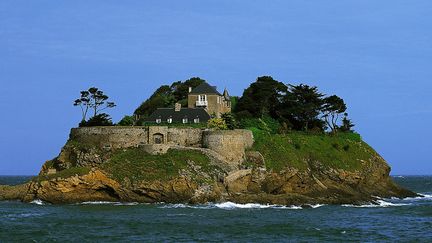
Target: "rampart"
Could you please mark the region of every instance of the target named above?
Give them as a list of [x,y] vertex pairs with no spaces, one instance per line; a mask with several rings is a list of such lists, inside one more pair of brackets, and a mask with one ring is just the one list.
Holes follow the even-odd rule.
[[226,161],[230,163],[239,163],[243,161],[245,157],[245,149],[252,147],[253,143],[253,136],[251,131],[247,130],[217,130],[215,131],[209,130],[203,132],[203,141],[202,143],[203,147],[210,149],[216,152],[225,157]]
[[218,130],[220,131],[196,128],[175,128],[163,126],[158,126],[142,127],[138,126],[132,127],[121,127],[113,126],[111,127],[94,127],[72,128],[70,135],[70,140],[85,144],[90,144],[102,149],[113,149],[139,147],[143,147],[147,152],[156,153],[166,152],[169,147],[181,146],[185,147],[206,148],[212,150],[222,156],[226,162],[233,164],[241,163],[245,158],[245,150],[253,145],[253,136],[251,131],[247,130]]
[[148,129],[145,127],[116,127],[92,127],[72,128],[70,134],[70,139],[84,144],[89,144],[104,149],[111,148],[115,149],[122,148],[137,147],[141,145],[148,144]]

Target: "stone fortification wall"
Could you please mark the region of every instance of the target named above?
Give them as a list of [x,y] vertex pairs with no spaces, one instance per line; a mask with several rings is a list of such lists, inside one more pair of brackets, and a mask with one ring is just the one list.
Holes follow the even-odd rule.
[[167,132],[167,138],[168,144],[171,144],[181,146],[201,147],[202,143],[202,138],[203,130],[199,128],[169,128]]
[[247,130],[227,130],[221,131],[203,130],[199,128],[169,128],[165,126],[137,127],[119,127],[114,126],[110,127],[91,127],[75,128],[71,129],[70,139],[79,143],[92,145],[102,149],[113,149],[137,147],[141,146],[147,151],[151,153],[163,153],[167,151],[169,146],[200,147],[208,148],[222,156],[225,161],[234,165],[243,162],[245,158],[245,150],[253,145],[253,136],[251,131]]
[[109,127],[93,127],[71,128],[70,139],[85,144],[90,144],[99,148],[112,149],[136,147],[149,144],[155,144],[154,135],[158,134],[162,135],[161,138],[163,144],[168,144],[182,146],[202,147],[202,134],[203,130],[199,128],[169,128],[165,126],[137,127],[122,127],[113,126]]
[[110,127],[93,127],[71,128],[70,139],[84,144],[90,144],[100,148],[110,148],[114,149],[121,148],[136,147],[140,145],[148,144],[148,131],[146,127],[119,127],[114,126]]
[[244,161],[245,157],[245,150],[253,145],[253,135],[251,131],[247,130],[227,130],[223,131],[203,131],[203,147],[210,149],[218,153],[224,157],[227,162],[235,164],[238,164]]

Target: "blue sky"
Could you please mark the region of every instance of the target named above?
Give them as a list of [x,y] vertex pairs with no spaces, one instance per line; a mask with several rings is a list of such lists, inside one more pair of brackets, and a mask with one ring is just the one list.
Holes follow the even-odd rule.
[[221,88],[227,87],[233,95],[241,95],[243,90],[259,76],[268,75],[287,83],[305,83],[318,86],[323,93],[340,95],[347,102],[350,115],[356,125],[356,129],[392,166],[394,174],[432,174],[430,154],[432,131],[431,125],[432,113],[432,30],[432,1],[426,0],[331,0],[258,1],[254,0],[182,1],[87,1],[1,0],[0,5],[0,135],[0,174],[37,174],[43,162],[56,156],[67,139],[69,131],[80,119],[80,109],[71,106],[79,91],[94,85],[103,89],[118,105],[111,113],[115,121],[130,113],[160,85],[198,76]]

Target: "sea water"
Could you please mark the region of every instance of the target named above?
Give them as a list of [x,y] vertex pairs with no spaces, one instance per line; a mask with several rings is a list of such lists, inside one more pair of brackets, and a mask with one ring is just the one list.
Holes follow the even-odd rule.
[[[156,204],[97,202],[87,202],[69,205],[52,205],[37,199],[31,203],[23,203],[15,201],[0,201],[0,242],[125,242],[133,241],[150,242],[286,242],[294,241],[311,242],[321,241],[336,242],[393,242],[397,241],[432,242],[432,176],[397,176],[393,178],[400,184],[425,196],[400,200],[395,198],[388,199],[377,198],[376,203],[363,205],[309,205],[305,207],[294,206],[250,204],[238,204],[230,202],[198,205],[174,204]],[[26,181],[30,177],[0,177],[0,184],[17,184]]]

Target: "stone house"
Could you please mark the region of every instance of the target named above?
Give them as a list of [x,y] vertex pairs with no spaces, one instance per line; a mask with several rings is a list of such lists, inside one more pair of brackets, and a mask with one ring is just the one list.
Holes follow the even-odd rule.
[[192,123],[204,123],[213,117],[220,118],[223,113],[231,112],[231,103],[228,91],[225,89],[222,95],[220,94],[215,86],[212,86],[205,82],[193,89],[189,87],[188,102],[188,107],[186,108],[181,107],[181,104],[177,103],[174,108],[159,108],[148,117],[146,122],[159,123],[181,123],[185,124]]
[[231,104],[230,97],[227,90],[225,89],[223,94],[220,94],[215,86],[211,86],[205,82],[195,88],[190,90],[188,97],[188,108],[204,108],[208,114],[215,117],[220,118],[221,114],[231,112]]

